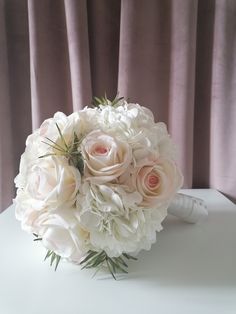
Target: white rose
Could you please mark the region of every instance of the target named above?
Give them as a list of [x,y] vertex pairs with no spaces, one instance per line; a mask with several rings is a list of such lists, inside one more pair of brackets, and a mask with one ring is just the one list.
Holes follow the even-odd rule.
[[78,169],[68,164],[68,160],[63,157],[59,157],[54,156],[50,157],[46,157],[39,160],[30,170],[28,174],[28,184],[25,190],[28,192],[32,199],[37,200],[45,206],[50,206],[50,208],[59,207],[71,207],[75,202],[77,192],[78,192],[81,181],[81,177],[80,173]]
[[26,148],[24,153],[22,154],[20,164],[20,171],[18,175],[15,179],[15,183],[17,187],[23,188],[26,184],[27,173],[28,169],[36,163],[39,157],[47,154],[54,153],[61,153],[58,149],[53,142],[55,142],[59,145],[65,150],[65,146],[61,138],[56,125],[56,123],[59,127],[67,144],[69,144],[73,141],[75,132],[80,139],[82,132],[82,125],[79,113],[74,113],[67,117],[64,113],[56,112],[53,118],[48,119],[43,122],[39,129],[35,130],[31,135],[29,135],[26,141]]
[[[62,131],[68,122],[68,118],[64,113],[60,112],[56,112],[53,117],[53,118],[46,119],[41,125],[39,129],[39,132],[40,136],[45,137],[43,138],[47,137],[51,139],[51,140],[55,140],[57,139],[59,135],[56,126],[56,122]],[[28,145],[30,138],[29,136],[26,143],[26,145]]]
[[21,221],[21,228],[29,233],[34,233],[34,231],[37,235],[39,229],[35,222],[39,216],[40,216],[41,212],[40,210],[36,210],[32,205],[33,204],[32,200],[29,196],[24,190],[18,188],[16,197],[13,201],[13,202],[15,206],[15,215],[17,220]]
[[71,260],[75,262],[79,262],[81,258],[88,249],[89,237],[89,233],[82,228],[78,222],[74,214],[74,210],[63,209],[57,211],[53,213],[45,213],[39,216],[35,223],[35,224],[39,226],[38,230],[38,234],[42,239],[42,244],[49,250],[53,251],[60,256]]
[[99,130],[95,130],[87,135],[81,144],[81,148],[84,159],[85,165],[85,177],[90,181],[94,183],[102,183],[112,181],[124,173],[130,164],[132,159],[132,152],[130,146],[125,142],[123,142],[109,135],[104,133]]
[[36,164],[28,170],[26,181],[27,183],[24,188],[19,188],[17,191],[17,195],[14,201],[16,208],[16,218],[21,221],[23,229],[29,232],[37,232],[39,227],[36,222],[39,216],[44,212],[54,211],[63,208],[70,210],[74,207],[78,190],[80,186],[81,179],[79,171],[76,168],[69,166],[67,160],[63,158],[48,157],[43,159],[38,159]]
[[38,210],[35,209],[33,202],[24,191],[18,190],[16,199],[14,200],[16,213],[16,218],[21,221],[21,225],[24,230],[30,233],[34,233],[41,237],[43,246],[49,250],[51,250],[62,257],[67,258],[70,260],[78,262],[88,249],[89,241],[89,233],[81,227],[75,215],[76,209],[74,208],[63,208],[52,211],[47,211],[46,209]]
[[[40,140],[45,142],[49,144],[41,143],[41,146],[47,147],[50,151],[51,148],[53,151],[58,153],[60,151],[55,147],[54,142],[63,149],[67,149],[64,142],[65,141],[68,147],[74,140],[74,134],[76,134],[79,139],[83,136],[84,130],[84,122],[81,116],[81,112],[75,112],[68,116],[61,112],[57,112],[53,118],[45,120],[42,124],[39,129]],[[62,139],[57,126],[58,126],[62,135],[64,139]],[[54,148],[50,147],[51,144]]]
[[18,189],[16,197],[14,201],[16,207],[15,211],[17,219],[21,221],[22,228],[31,233],[35,233],[43,238],[42,243],[47,249],[52,250],[57,254],[68,259],[79,262],[80,258],[88,249],[88,232],[81,228],[75,214],[76,209],[75,204],[77,195],[81,180],[80,173],[76,168],[69,165],[67,160],[63,157],[47,157],[42,159],[38,159],[36,164],[29,169],[27,177],[27,184],[24,189]]

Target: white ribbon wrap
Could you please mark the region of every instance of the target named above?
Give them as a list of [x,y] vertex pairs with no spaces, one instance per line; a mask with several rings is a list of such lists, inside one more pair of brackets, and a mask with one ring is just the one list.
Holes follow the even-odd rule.
[[209,215],[208,214],[207,207],[203,200],[190,196],[179,193],[178,193],[170,205],[168,209],[168,214],[174,215],[175,216],[189,223],[195,223]]

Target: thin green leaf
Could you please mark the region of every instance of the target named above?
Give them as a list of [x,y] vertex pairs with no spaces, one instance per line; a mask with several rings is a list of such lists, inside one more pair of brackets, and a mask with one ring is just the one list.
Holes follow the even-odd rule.
[[54,149],[55,149],[61,152],[62,153],[66,152],[65,151],[65,150],[60,149],[57,147],[51,144],[44,141],[40,141],[43,143],[53,148]]
[[128,266],[125,262],[121,257],[117,257],[116,259],[115,257],[115,261],[116,261],[126,267],[128,267]]
[[[64,148],[54,141],[47,137],[44,137],[53,144],[55,145],[53,146],[56,146],[63,151],[64,151]],[[48,144],[47,141],[46,143]]]
[[87,268],[91,268],[95,267],[104,262],[104,261],[106,257],[107,256],[102,253],[104,252],[99,253],[101,254],[96,255],[88,260],[86,264],[82,267],[82,269]]
[[43,238],[39,238],[39,237],[33,240],[34,241],[41,241],[42,239]]
[[51,256],[50,266],[52,266],[53,263],[56,258],[56,255],[53,251],[53,254]]
[[90,251],[90,252],[80,263],[81,265],[86,262],[92,257],[99,252],[94,251]]
[[104,264],[100,264],[99,268],[98,266],[92,277],[93,279],[96,275],[101,269],[103,265]]
[[139,260],[137,258],[130,255],[126,253],[121,254],[128,259],[137,260],[135,261]]
[[70,155],[81,155],[81,152],[79,151],[72,151],[71,150]]
[[108,259],[106,259],[106,263],[111,274],[115,281],[116,280],[117,280],[113,272],[112,268]]
[[124,99],[125,98],[122,97],[114,99],[113,103],[112,101],[112,106],[116,106],[120,101]]
[[85,269],[95,268],[102,264],[104,263],[102,262],[104,262],[106,258],[104,257],[100,259],[95,261],[92,263],[88,265],[85,265],[81,268],[83,269],[87,268]]
[[57,123],[56,122],[56,126],[61,138],[63,142],[63,143],[67,149],[67,150],[70,148],[68,147],[63,135],[62,134],[62,133]]
[[82,269],[87,268],[89,267],[89,269],[101,255],[101,252],[97,252],[95,255],[88,259]]
[[97,103],[102,104],[103,103],[101,99],[95,96],[94,99]]
[[61,259],[61,256],[57,255],[56,254],[56,258],[55,271],[56,271],[58,266]]
[[122,272],[124,273],[128,273],[128,271],[124,269],[117,263],[115,263],[113,259],[109,258],[109,261],[112,263],[114,263],[114,266]]
[[51,154],[47,154],[37,157],[40,158],[44,158],[50,156],[55,156],[57,154],[53,153],[49,153]]
[[[116,263],[112,262],[112,259],[110,263],[114,273],[116,273]],[[107,259],[110,260],[110,258]]]
[[49,259],[50,255],[54,252],[49,250],[48,250],[46,255],[44,259],[44,262],[48,257]]

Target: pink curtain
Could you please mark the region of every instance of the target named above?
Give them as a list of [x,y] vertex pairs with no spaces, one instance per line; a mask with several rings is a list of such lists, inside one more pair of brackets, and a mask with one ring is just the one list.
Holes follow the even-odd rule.
[[211,187],[217,189],[236,200],[236,26],[236,0],[230,0],[106,0],[0,0],[0,203],[0,211],[10,204],[14,193],[13,177],[17,174],[20,156],[23,151],[27,135],[44,120],[60,110],[68,114],[90,103],[92,95],[102,96],[105,92],[112,98],[117,92],[133,101],[147,106],[154,111],[157,120],[163,120],[168,124],[169,130],[179,148],[179,162],[185,177],[185,187]]

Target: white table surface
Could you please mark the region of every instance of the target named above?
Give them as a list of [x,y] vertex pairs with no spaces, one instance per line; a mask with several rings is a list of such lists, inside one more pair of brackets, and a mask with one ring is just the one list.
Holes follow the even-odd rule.
[[208,205],[209,215],[207,219],[195,225],[184,223],[169,216],[164,223],[164,230],[158,234],[158,240],[151,250],[141,252],[138,256],[138,261],[130,261],[129,266],[129,274],[121,276],[117,282],[109,276],[101,274],[92,279],[92,272],[85,270],[81,271],[78,266],[63,262],[59,266],[57,272],[49,266],[49,262],[42,262],[46,252],[38,243],[32,241],[33,237],[21,230],[20,223],[14,219],[14,207],[12,206],[0,215],[0,314],[86,314],[95,313],[112,314],[121,313],[150,314],[154,313],[163,314],[236,314],[236,206],[216,190],[183,190],[184,193],[203,198]]

